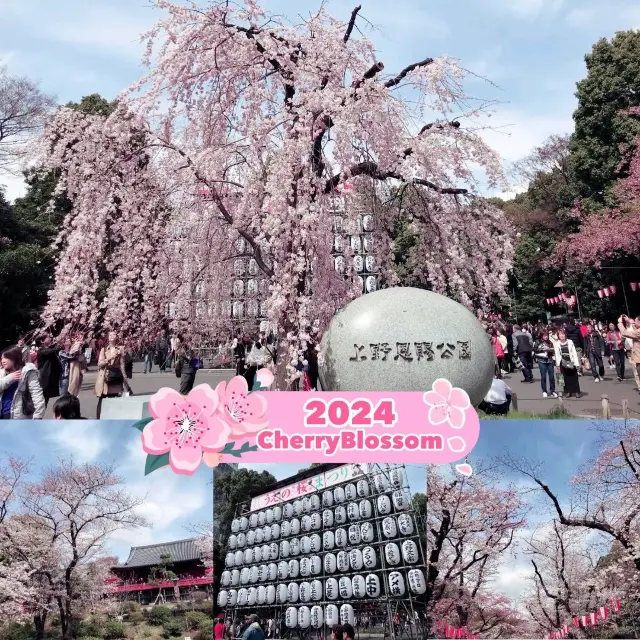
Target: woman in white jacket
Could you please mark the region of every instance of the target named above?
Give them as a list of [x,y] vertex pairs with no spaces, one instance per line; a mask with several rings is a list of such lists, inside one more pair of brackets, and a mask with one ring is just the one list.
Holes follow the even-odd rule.
[[40,384],[38,371],[32,363],[23,364],[22,350],[18,347],[11,347],[2,353],[0,360],[0,419],[12,419],[16,420],[33,419],[40,419],[44,417],[46,405],[42,388]]
[[581,397],[578,372],[580,367],[580,361],[574,343],[566,337],[566,333],[561,329],[558,333],[558,340],[554,343],[556,371],[564,376],[564,396],[569,397],[576,396]]

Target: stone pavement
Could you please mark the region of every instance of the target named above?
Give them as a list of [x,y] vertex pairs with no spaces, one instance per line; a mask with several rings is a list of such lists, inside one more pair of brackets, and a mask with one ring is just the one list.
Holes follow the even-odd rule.
[[[640,419],[640,395],[635,389],[635,385],[631,372],[626,372],[627,379],[622,382],[616,380],[615,371],[606,369],[604,382],[596,384],[590,374],[580,378],[581,389],[584,394],[581,399],[564,399],[564,405],[571,414],[594,417],[602,417],[602,395],[606,394],[609,398],[613,417],[622,417],[622,399],[628,400],[630,417]],[[542,398],[539,372],[534,370],[535,383],[531,384],[522,384],[522,375],[518,373],[507,375],[505,381],[517,395],[519,410],[541,415],[547,413],[558,405],[558,400]],[[135,395],[140,395],[153,393],[162,387],[179,388],[179,382],[172,370],[162,374],[157,369],[151,374],[143,374],[143,363],[135,363],[133,379],[130,383]],[[96,378],[95,366],[85,377],[82,390],[79,397],[83,416],[94,420],[97,401],[93,390]],[[206,383],[214,387],[221,381],[230,379],[234,373],[233,369],[199,371],[195,383]],[[46,414],[46,418],[53,418],[51,401]]]

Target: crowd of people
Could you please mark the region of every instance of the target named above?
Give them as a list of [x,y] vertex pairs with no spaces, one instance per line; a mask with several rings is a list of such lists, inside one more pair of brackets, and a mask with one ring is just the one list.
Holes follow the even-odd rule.
[[578,322],[571,318],[545,325],[526,323],[512,325],[493,318],[483,324],[491,340],[495,359],[495,379],[491,389],[480,408],[488,414],[506,414],[510,407],[512,391],[502,379],[505,373],[522,372],[524,383],[534,383],[534,366],[539,369],[542,398],[557,398],[560,393],[565,397],[581,397],[580,376],[591,374],[595,383],[603,381],[607,366],[616,372],[618,382],[624,382],[628,362],[634,377],[637,390],[640,394],[640,317],[632,319],[623,314],[616,322],[606,323],[592,319]]

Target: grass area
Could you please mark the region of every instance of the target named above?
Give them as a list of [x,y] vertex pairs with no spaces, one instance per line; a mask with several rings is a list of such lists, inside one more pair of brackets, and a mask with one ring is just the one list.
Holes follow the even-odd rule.
[[580,420],[581,418],[570,413],[564,407],[556,406],[546,413],[540,414],[535,414],[531,412],[523,411],[510,411],[507,416],[490,416],[485,414],[481,411],[477,411],[481,420]]

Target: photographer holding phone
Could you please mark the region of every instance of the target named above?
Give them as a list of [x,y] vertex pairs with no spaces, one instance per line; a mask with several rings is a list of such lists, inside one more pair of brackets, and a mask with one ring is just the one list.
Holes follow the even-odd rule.
[[633,321],[626,315],[622,315],[618,320],[618,327],[622,337],[629,338],[632,342],[632,346],[629,359],[633,371],[637,389],[640,394],[640,316],[635,318]]

